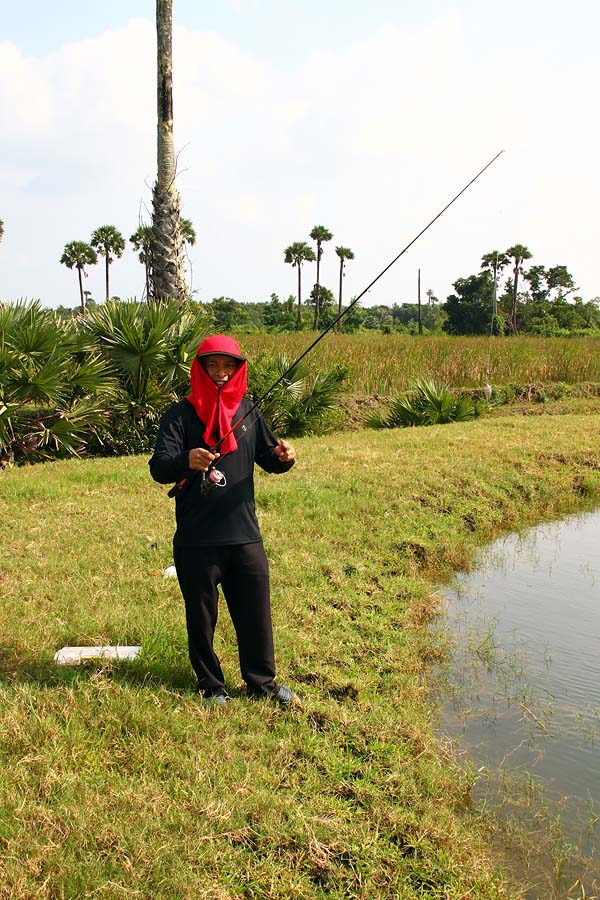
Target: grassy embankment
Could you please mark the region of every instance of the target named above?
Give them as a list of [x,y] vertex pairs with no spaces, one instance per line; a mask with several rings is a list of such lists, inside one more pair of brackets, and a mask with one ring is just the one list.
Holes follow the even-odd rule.
[[[219,624],[218,645],[236,700],[224,714],[208,712],[196,698],[186,656],[184,621],[177,583],[161,576],[171,559],[172,509],[163,489],[149,481],[145,459],[75,461],[7,471],[0,478],[1,609],[0,756],[0,899],[77,900],[236,898],[429,898],[493,900],[517,896],[491,872],[482,824],[468,806],[470,778],[458,772],[434,735],[424,671],[440,650],[427,627],[435,613],[434,584],[455,568],[469,565],[476,547],[503,531],[569,512],[600,499],[599,418],[563,416],[552,419],[487,419],[467,424],[405,431],[348,433],[298,442],[300,462],[286,477],[259,477],[258,505],[272,570],[274,618],[280,675],[306,698],[299,714],[245,699],[239,685],[234,638],[226,613]],[[141,642],[146,653],[138,665],[64,670],[52,666],[52,654],[63,645]]]

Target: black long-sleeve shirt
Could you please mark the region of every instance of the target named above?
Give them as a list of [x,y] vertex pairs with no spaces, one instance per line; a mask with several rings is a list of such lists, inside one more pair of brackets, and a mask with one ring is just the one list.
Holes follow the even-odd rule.
[[[226,483],[201,496],[199,489],[202,473],[189,469],[189,450],[200,447],[209,449],[203,437],[205,428],[192,405],[186,399],[171,406],[162,417],[154,453],[148,464],[152,477],[161,484],[178,483],[185,479],[189,479],[176,498],[176,514],[177,528],[174,539],[175,546],[198,546],[231,545],[256,542],[261,540],[254,502],[254,461],[267,472],[279,474],[288,471],[294,463],[280,461],[274,452],[278,442],[256,409],[236,431],[237,450],[218,458],[215,466],[225,475]],[[248,413],[252,405],[250,400],[243,399],[232,421]]]

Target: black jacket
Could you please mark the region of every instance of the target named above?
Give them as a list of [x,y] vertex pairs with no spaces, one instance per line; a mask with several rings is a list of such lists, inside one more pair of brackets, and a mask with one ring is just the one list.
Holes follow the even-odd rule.
[[[226,484],[203,495],[199,492],[201,473],[189,469],[188,460],[189,450],[200,447],[209,449],[203,437],[205,428],[192,405],[186,399],[175,404],[166,411],[161,421],[154,454],[149,461],[151,476],[161,484],[178,483],[183,479],[189,479],[176,496],[176,514],[177,528],[174,539],[175,546],[205,546],[241,544],[260,541],[261,537],[255,510],[253,470],[255,462],[268,473],[284,473],[293,466],[293,462],[281,462],[273,451],[278,443],[257,409],[252,412],[247,421],[236,430],[237,450],[218,458],[215,465],[225,475]],[[234,421],[248,412],[252,405],[251,400],[243,399],[235,416]]]

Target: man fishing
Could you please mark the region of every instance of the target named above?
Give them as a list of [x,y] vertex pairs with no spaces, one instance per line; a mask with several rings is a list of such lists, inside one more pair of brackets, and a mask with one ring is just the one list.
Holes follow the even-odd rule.
[[[209,705],[225,706],[229,700],[221,667],[212,645],[218,612],[218,588],[220,584],[236,631],[241,673],[250,696],[271,697],[283,705],[300,705],[300,700],[291,688],[276,683],[268,566],[255,510],[253,472],[255,462],[268,473],[286,473],[295,463],[295,450],[288,441],[277,441],[254,404],[245,397],[247,386],[247,364],[235,339],[219,335],[203,340],[190,370],[191,395],[167,409],[160,425],[155,450],[149,464],[152,477],[161,484],[175,483],[177,529],[173,541],[174,561],[185,604],[190,661],[198,679],[198,691]],[[243,424],[250,411],[254,414],[250,423]]]

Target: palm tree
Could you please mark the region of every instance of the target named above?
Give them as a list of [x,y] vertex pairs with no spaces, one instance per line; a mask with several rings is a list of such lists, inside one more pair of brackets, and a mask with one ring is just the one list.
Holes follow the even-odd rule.
[[509,257],[506,253],[495,250],[482,256],[482,269],[488,269],[492,271],[494,286],[493,300],[492,321],[491,329],[493,334],[497,313],[497,302],[496,304],[498,278],[502,271],[510,261]]
[[313,261],[316,259],[313,249],[305,242],[295,242],[286,248],[284,252],[284,261],[290,264],[298,269],[298,289],[297,326],[299,330],[302,324],[301,303],[301,266],[304,261]]
[[105,272],[106,300],[110,300],[109,283],[109,267],[113,260],[112,253],[116,259],[122,256],[125,246],[124,238],[115,226],[109,225],[105,225],[100,227],[93,231],[90,243],[92,247],[96,249],[99,254],[105,258]]
[[139,261],[145,266],[145,286],[146,300],[149,301],[152,296],[152,227],[147,225],[140,225],[137,230],[133,233],[129,239],[132,244],[135,251],[139,253]]
[[81,310],[83,316],[85,313],[85,300],[83,288],[82,276],[87,277],[84,266],[89,265],[93,265],[97,263],[97,253],[88,243],[81,241],[73,241],[65,245],[60,261],[61,264],[65,264],[70,269],[77,268],[79,281]]
[[506,250],[506,256],[514,262],[513,276],[512,299],[511,312],[509,322],[509,326],[512,334],[516,334],[518,329],[517,316],[518,281],[519,275],[523,272],[522,267],[522,263],[527,260],[532,258],[532,254],[525,245],[516,244]]
[[314,331],[318,329],[319,310],[320,266],[320,262],[323,251],[322,247],[322,243],[331,240],[333,235],[328,229],[323,226],[315,226],[310,233],[310,237],[317,242],[317,254],[316,258],[317,264],[317,275],[315,295],[315,312],[313,326]]
[[0,220],[0,241],[2,241],[4,234],[4,225],[3,220]]
[[181,225],[182,245],[184,249],[186,259],[188,264],[190,280],[189,287],[189,295],[192,296],[193,280],[193,267],[187,250],[187,246],[194,246],[196,242],[196,232],[190,219],[181,217]]
[[173,298],[182,301],[186,296],[183,260],[180,208],[180,198],[175,186],[176,166],[173,132],[172,63],[172,0],[156,0],[157,62],[157,178],[153,192],[152,257],[152,270],[154,297],[161,299]]
[[[342,288],[344,273],[344,265],[346,260],[351,260],[355,258],[354,252],[349,248],[338,246],[334,249],[340,260],[339,292],[338,303],[338,316],[340,316],[342,311]],[[341,331],[341,321],[339,321],[337,325],[337,331]]]
[[181,230],[182,244],[192,246],[194,246],[196,242],[196,232],[190,219],[181,217]]

